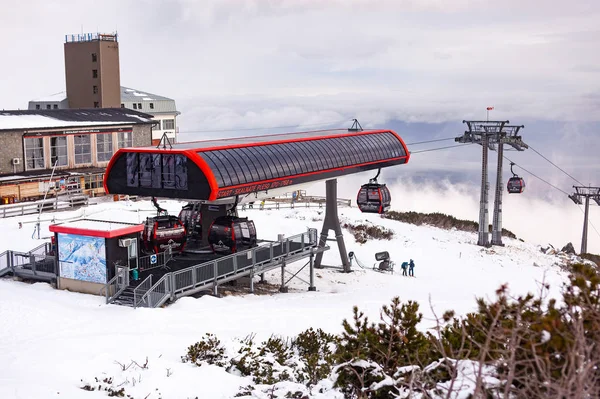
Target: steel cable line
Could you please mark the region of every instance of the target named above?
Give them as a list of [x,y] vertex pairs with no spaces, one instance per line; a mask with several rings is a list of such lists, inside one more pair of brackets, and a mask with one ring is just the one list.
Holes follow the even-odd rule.
[[410,151],[408,152],[412,155],[414,154],[427,152],[440,150],[452,148],[463,147],[467,146],[472,144],[473,143],[469,143],[465,144],[461,144],[449,146],[442,147],[430,149],[422,150],[411,152]]
[[249,128],[225,129],[198,130],[188,131],[181,131],[178,133],[204,133],[223,132],[246,131],[261,130],[265,130],[285,128],[309,127],[312,126],[322,126],[331,125],[343,122],[338,120],[338,121],[327,122],[311,124],[280,126],[265,127]]
[[453,137],[449,137],[451,138],[438,139],[423,141],[411,143],[405,144],[408,145],[416,145],[420,144],[438,142],[443,141],[452,140],[455,138]]
[[540,177],[516,163],[511,160],[507,157],[503,155],[504,159],[505,159],[524,170],[524,171],[528,173],[534,177],[542,181],[557,190],[568,196],[569,195],[568,193],[549,182]]
[[[515,163],[505,156],[504,155],[504,159],[505,159],[524,170],[526,172],[540,180],[544,182],[553,188],[559,191],[568,196],[569,196],[569,194],[563,190],[557,187],[545,180],[519,165]],[[589,224],[590,224],[599,237],[600,237],[600,233],[596,228],[592,222],[588,219]],[[585,213],[582,208],[578,206],[578,209],[584,213],[585,215]]]
[[570,174],[551,161],[550,160],[535,149],[529,145],[529,149],[533,150],[533,151],[552,165],[569,177],[582,186],[586,186]]

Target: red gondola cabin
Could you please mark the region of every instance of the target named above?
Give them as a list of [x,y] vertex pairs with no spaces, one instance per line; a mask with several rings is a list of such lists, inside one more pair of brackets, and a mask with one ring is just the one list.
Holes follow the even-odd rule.
[[369,183],[361,186],[361,187],[357,196],[357,204],[362,213],[376,213],[381,214],[386,212],[390,209],[391,197],[389,190],[385,184]]
[[142,235],[143,248],[146,253],[158,253],[166,251],[170,247],[175,252],[179,252],[183,251],[186,241],[186,231],[184,226],[180,219],[176,216],[170,215],[160,215],[162,216],[151,217],[147,218]]
[[255,225],[253,221],[246,218],[242,218],[233,216],[222,216],[215,219],[210,228],[208,240],[214,253],[233,253],[251,248],[256,246],[257,242]]

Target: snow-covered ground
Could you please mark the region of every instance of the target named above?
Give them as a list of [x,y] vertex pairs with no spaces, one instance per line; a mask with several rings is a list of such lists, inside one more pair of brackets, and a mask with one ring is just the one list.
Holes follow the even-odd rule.
[[[81,382],[118,374],[120,367],[116,362],[127,364],[134,360],[141,364],[148,358],[148,369],[138,371],[142,381],[127,387],[127,393],[141,398],[232,398],[240,386],[251,384],[250,378],[234,376],[214,366],[198,367],[182,363],[180,358],[188,346],[196,342],[207,332],[215,333],[230,350],[235,339],[255,332],[259,341],[273,334],[291,336],[312,327],[335,333],[340,332],[342,319],[351,317],[353,304],[375,319],[379,316],[379,309],[394,296],[419,302],[426,320],[432,321],[431,304],[439,314],[450,308],[461,314],[475,309],[475,296],[493,297],[495,289],[505,282],[515,294],[536,290],[544,278],[556,293],[565,277],[556,264],[561,258],[543,254],[535,244],[505,239],[506,247],[486,249],[476,246],[477,234],[406,224],[360,213],[356,208],[340,208],[340,215],[344,222],[358,223],[366,220],[394,230],[392,241],[371,241],[363,245],[357,244],[350,233],[345,232],[347,249],[354,252],[362,263],[372,267],[375,253],[386,249],[397,264],[414,258],[416,278],[400,276],[398,265],[394,276],[354,266],[354,273],[344,274],[332,269],[316,270],[316,292],[307,292],[307,285],[298,280],[291,280],[288,294],[184,298],[163,309],[135,309],[105,304],[102,297],[59,291],[44,283],[28,284],[0,278],[0,398],[83,398],[106,397],[105,393],[83,391]],[[255,221],[260,239],[276,239],[279,233],[293,235],[311,227],[320,229],[324,212],[317,208],[273,211],[254,209],[243,212]],[[88,207],[84,210],[43,215],[42,236],[49,237],[48,226],[53,216],[57,221],[84,216],[97,219],[136,222],[141,221],[153,211],[150,203],[107,202]],[[31,237],[37,215],[1,220],[0,251],[8,249],[29,250],[40,243]],[[332,243],[332,249],[324,255],[324,264],[340,265],[337,247]],[[171,200],[161,204],[176,214],[183,204]],[[273,271],[267,278],[272,283],[280,282],[280,275]],[[290,270],[298,270],[304,263],[291,265]],[[298,274],[307,280],[308,269]],[[18,228],[18,222],[24,222],[22,230]]]

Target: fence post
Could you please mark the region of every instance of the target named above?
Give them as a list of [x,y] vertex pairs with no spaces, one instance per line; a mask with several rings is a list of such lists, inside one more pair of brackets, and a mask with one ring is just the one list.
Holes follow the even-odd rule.
[[237,255],[235,255],[234,254],[233,259],[234,274],[237,274]]
[[214,271],[213,284],[214,287],[213,288],[215,296],[217,296],[217,284],[218,270],[218,266],[217,261],[214,261],[213,264]]

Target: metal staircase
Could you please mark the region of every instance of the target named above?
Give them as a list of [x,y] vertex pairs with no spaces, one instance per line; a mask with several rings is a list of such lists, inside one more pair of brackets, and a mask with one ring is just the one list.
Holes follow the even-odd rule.
[[192,295],[201,291],[216,290],[219,285],[246,276],[254,276],[280,267],[284,268],[286,264],[310,257],[311,270],[314,257],[320,252],[328,250],[328,246],[318,248],[317,229],[309,229],[304,233],[298,234],[281,241],[266,243],[248,250],[239,252],[214,260],[165,274],[157,281],[153,283],[151,275],[136,286],[130,285],[128,280],[129,268],[123,268],[117,274],[103,289],[108,303],[137,307],[160,307],[168,301],[174,301],[182,297]]
[[10,274],[21,278],[38,281],[51,282],[55,280],[57,276],[55,258],[51,253],[51,247],[50,243],[45,243],[27,252],[23,252],[10,250],[0,253],[0,277]]

